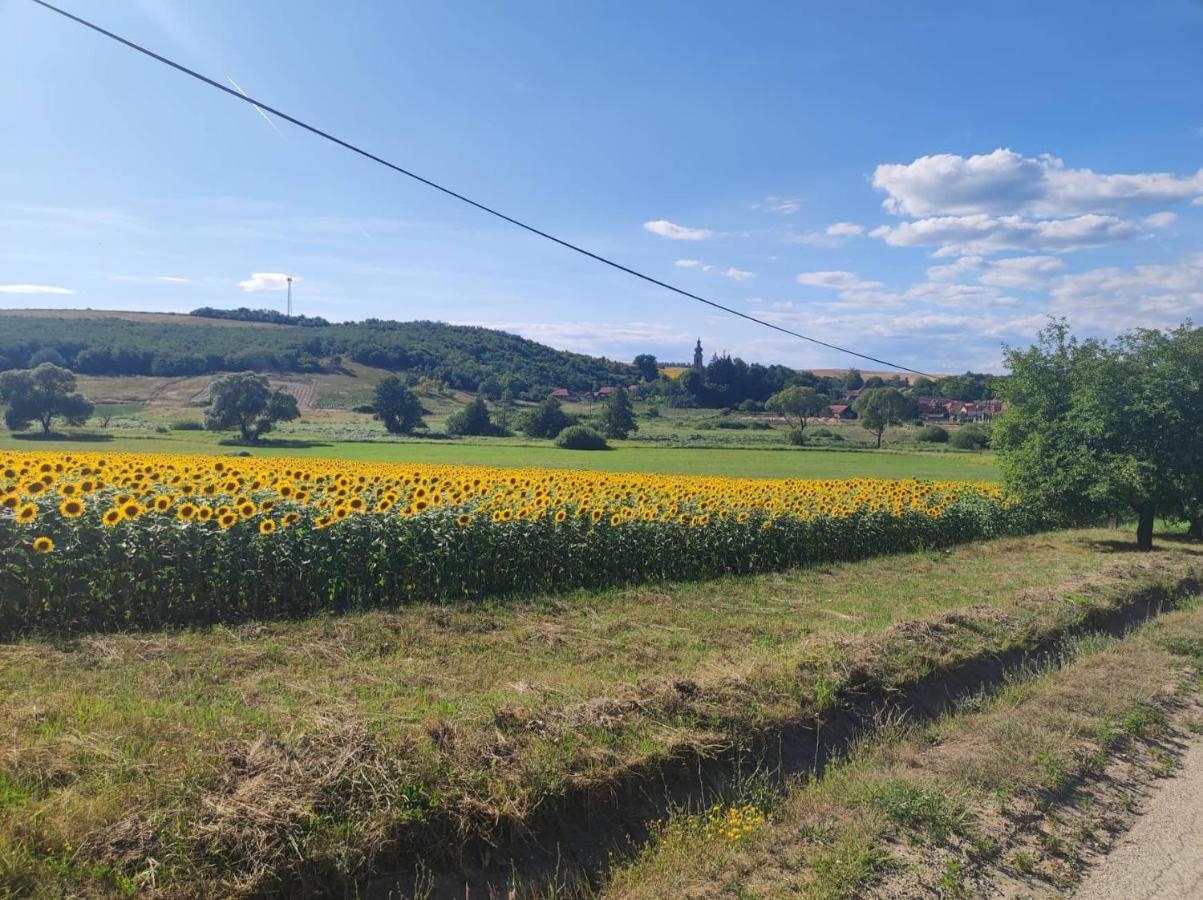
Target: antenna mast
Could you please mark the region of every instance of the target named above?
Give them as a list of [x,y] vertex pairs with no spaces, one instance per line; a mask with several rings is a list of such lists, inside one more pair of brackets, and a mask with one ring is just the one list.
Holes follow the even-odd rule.
[[286,277],[287,285],[287,314],[291,319],[292,313],[292,285],[293,279],[291,275]]

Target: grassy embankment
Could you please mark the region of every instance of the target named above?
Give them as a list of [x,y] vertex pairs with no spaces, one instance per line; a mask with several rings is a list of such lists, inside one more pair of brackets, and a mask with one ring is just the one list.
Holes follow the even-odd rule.
[[[1003,651],[1031,646],[1153,589],[1169,594],[1203,571],[1203,548],[1167,542],[1154,554],[1125,553],[1112,531],[1075,531],[775,575],[545,598],[525,604],[455,608],[420,606],[384,613],[186,632],[25,641],[0,645],[0,867],[7,888],[55,894],[154,886],[181,894],[260,892],[288,887],[327,892],[368,875],[389,880],[378,864],[422,858],[448,890],[464,867],[468,878],[502,887],[510,872],[480,860],[480,836],[504,846],[529,825],[546,847],[561,839],[587,869],[647,823],[644,808],[612,811],[591,823],[585,850],[555,814],[590,794],[604,808],[611,787],[646,777],[638,796],[653,799],[673,766],[753,747],[786,730],[834,716],[847,704]],[[457,861],[454,847],[476,848]]]
[[1045,666],[1014,673],[999,690],[968,696],[957,711],[925,725],[897,721],[866,737],[818,779],[793,779],[784,791],[766,790],[752,778],[730,800],[705,808],[681,808],[660,822],[643,851],[614,871],[600,895],[627,900],[683,895],[696,898],[918,896],[957,898],[975,896],[1061,897],[1079,881],[1086,865],[1114,844],[1158,779],[1172,775],[1178,757],[1203,729],[1203,609],[1196,600],[1119,640],[1098,632],[1067,641]]

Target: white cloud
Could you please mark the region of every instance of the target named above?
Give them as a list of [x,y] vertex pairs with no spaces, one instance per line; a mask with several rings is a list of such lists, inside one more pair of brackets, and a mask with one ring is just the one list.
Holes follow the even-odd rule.
[[729,267],[720,274],[737,281],[745,281],[756,277],[756,273],[739,269],[734,267]]
[[1075,327],[1114,332],[1138,326],[1153,327],[1171,327],[1190,317],[1196,318],[1203,314],[1203,252],[1170,264],[1144,265],[1127,270],[1116,267],[1107,267],[1064,276],[1052,288],[1052,314],[1066,316]]
[[1038,290],[1047,286],[1053,275],[1064,268],[1064,263],[1055,257],[1047,256],[1028,256],[1002,259],[990,262],[980,277],[980,283],[1002,288],[1024,290]]
[[1167,211],[1153,214],[1148,216],[1143,219],[1143,223],[1149,227],[1158,228],[1163,228],[1171,226],[1177,221],[1178,217],[1176,213]]
[[929,267],[926,271],[928,279],[932,281],[957,281],[966,276],[980,270],[984,262],[983,258],[979,256],[963,256],[951,264]]
[[863,280],[854,273],[843,271],[816,271],[818,272],[799,273],[796,280],[799,284],[847,291],[852,290],[873,290],[883,287],[881,282]]
[[673,223],[666,220],[656,220],[643,223],[644,230],[672,240],[680,240],[699,241],[711,237],[713,233],[710,229],[691,228]]
[[865,230],[863,226],[855,223],[845,222],[838,222],[830,225],[825,229],[825,233],[830,236],[859,236],[863,234]]
[[1203,206],[1203,195],[1192,200],[1192,205],[1199,206]]
[[192,283],[192,280],[188,278],[176,276],[158,276],[157,280],[169,283],[182,284],[188,284]]
[[[269,291],[283,291],[287,289],[287,281],[290,276],[285,273],[256,272],[248,279],[238,282],[238,286],[246,292]],[[303,279],[298,276],[291,276],[294,283],[300,283]]]
[[1115,212],[1187,199],[1203,191],[1203,169],[1187,177],[1165,173],[1103,174],[1087,169],[1069,169],[1055,156],[1026,157],[1002,147],[990,153],[966,157],[953,154],[926,155],[906,164],[883,164],[876,167],[873,184],[888,195],[882,206],[891,213],[919,217],[984,214],[996,215],[1025,214],[1041,217],[1058,217],[1100,212]]
[[5,284],[0,286],[0,293],[5,294],[40,295],[68,295],[76,293],[73,289],[53,286],[30,284]]
[[762,206],[766,209],[770,211],[785,215],[789,215],[797,213],[801,208],[801,203],[798,199],[790,198],[781,198],[774,196],[768,196],[763,202]]
[[701,261],[694,259],[679,259],[675,262],[675,266],[679,268],[696,268],[701,266]]
[[988,255],[1009,250],[1049,253],[1062,253],[1100,246],[1134,237],[1141,232],[1135,223],[1112,216],[1089,214],[1066,219],[1029,220],[1019,216],[994,217],[980,214],[925,218],[895,226],[883,225],[869,233],[892,246],[909,247],[935,246],[937,257],[956,255]]

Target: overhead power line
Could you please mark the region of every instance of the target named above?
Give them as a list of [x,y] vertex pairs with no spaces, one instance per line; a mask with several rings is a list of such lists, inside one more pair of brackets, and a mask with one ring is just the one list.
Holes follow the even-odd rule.
[[36,4],[197,80],[261,111],[269,113],[310,133],[535,235],[646,282],[748,321],[807,342],[890,368],[918,375],[928,374],[915,369],[822,340],[740,311],[668,283],[622,264],[522,221],[396,164],[238,90],[229,87],[201,73],[44,0],[31,0]]

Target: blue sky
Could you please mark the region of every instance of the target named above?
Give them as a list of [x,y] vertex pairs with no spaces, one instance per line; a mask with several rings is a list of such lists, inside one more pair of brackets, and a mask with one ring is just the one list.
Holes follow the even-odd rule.
[[[1203,315],[1203,5],[1195,0],[1017,2],[805,3],[366,2],[326,4],[257,0],[60,0],[68,8],[473,197],[665,280],[797,330],[928,371],[1000,368],[1001,343],[1025,344],[1049,314],[1066,315],[1078,332],[1107,335],[1137,325],[1166,326]],[[579,258],[257,113],[23,0],[0,1],[0,307],[79,307],[186,311],[201,305],[283,307],[282,272],[294,274],[296,310],[333,319],[422,318],[497,326],[561,347],[626,359],[641,351],[684,360],[699,335],[707,349],[800,367],[848,366],[850,359],[727,317]]]

